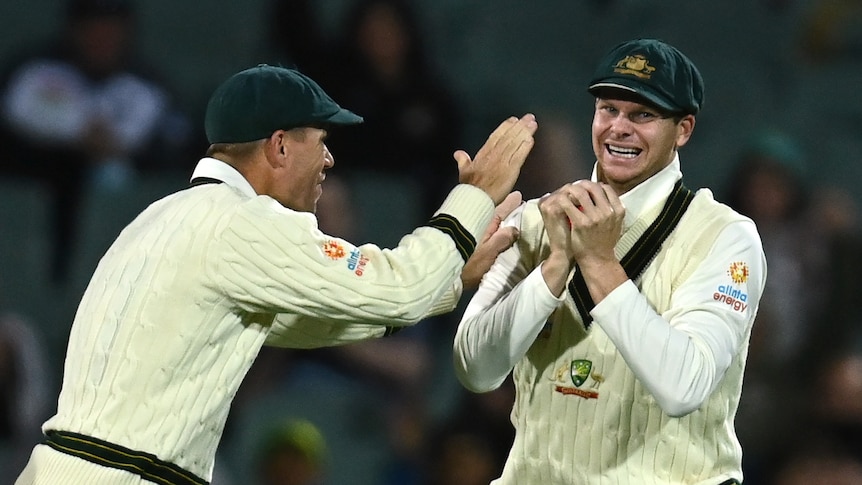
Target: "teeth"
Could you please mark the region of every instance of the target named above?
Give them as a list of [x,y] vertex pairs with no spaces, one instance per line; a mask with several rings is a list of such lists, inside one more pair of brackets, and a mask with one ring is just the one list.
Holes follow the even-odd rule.
[[628,158],[633,158],[637,156],[642,150],[635,148],[615,147],[617,146],[606,145],[608,149],[613,155]]

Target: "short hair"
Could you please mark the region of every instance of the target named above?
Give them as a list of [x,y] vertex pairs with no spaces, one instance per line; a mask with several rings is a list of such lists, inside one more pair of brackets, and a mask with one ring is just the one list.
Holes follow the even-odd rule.
[[248,157],[258,148],[262,141],[263,140],[254,140],[256,141],[237,143],[215,143],[210,145],[206,152],[206,156],[211,157],[221,154],[226,156],[232,160],[243,159]]

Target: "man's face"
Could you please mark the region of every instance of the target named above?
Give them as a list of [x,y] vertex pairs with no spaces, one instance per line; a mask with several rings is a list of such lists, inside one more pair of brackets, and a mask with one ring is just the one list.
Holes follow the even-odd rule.
[[665,117],[656,109],[636,101],[611,98],[597,98],[592,128],[592,139],[594,152],[597,158],[599,181],[607,183],[620,195],[630,190],[667,166],[673,161],[676,149],[688,141],[694,126],[694,116],[686,115],[678,122],[671,118]]
[[287,161],[278,171],[274,197],[284,206],[297,211],[308,212],[315,212],[318,200],[322,193],[322,183],[325,178],[325,171],[334,165],[334,160],[325,143],[327,132],[322,129],[309,127],[296,129],[285,132],[283,140],[283,147]]

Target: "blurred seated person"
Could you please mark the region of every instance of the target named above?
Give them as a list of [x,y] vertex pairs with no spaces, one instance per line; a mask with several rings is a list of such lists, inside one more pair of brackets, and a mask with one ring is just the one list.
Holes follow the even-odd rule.
[[28,460],[28,449],[42,439],[40,424],[50,416],[48,397],[52,384],[49,374],[49,362],[44,343],[30,321],[23,317],[10,313],[0,312],[0,483],[12,483]]
[[70,246],[75,240],[75,225],[81,198],[89,188],[120,190],[129,186],[138,172],[173,168],[191,138],[188,120],[172,104],[169,90],[140,65],[133,51],[135,17],[130,0],[71,0],[67,5],[64,26],[58,38],[37,53],[26,53],[7,67],[0,89],[0,140],[8,151],[0,162],[0,175],[31,177],[44,182],[53,195],[53,239],[52,278],[60,283],[66,276]]
[[327,447],[324,436],[314,424],[304,419],[289,419],[275,425],[264,438],[262,447],[259,451],[257,469],[261,485],[321,485],[326,473]]
[[461,145],[463,116],[453,93],[431,61],[424,43],[423,26],[409,3],[404,0],[357,0],[347,13],[341,30],[342,36],[333,46],[334,58],[322,83],[337,99],[363,113],[366,122],[354,129],[342,131],[331,140],[332,150],[340,155],[341,167],[346,170],[357,168],[379,174],[400,177],[416,185],[421,221],[437,207],[457,175],[453,166],[439,161],[449,159],[455,147]]

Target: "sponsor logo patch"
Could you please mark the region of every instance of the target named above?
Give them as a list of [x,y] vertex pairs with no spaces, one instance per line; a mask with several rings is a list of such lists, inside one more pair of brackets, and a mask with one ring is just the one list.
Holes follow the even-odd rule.
[[338,242],[333,240],[329,240],[324,243],[322,248],[325,255],[329,258],[333,260],[337,260],[345,257],[346,253],[345,249],[342,244]]
[[749,307],[747,302],[748,296],[743,290],[736,287],[735,285],[746,283],[749,277],[749,270],[747,264],[743,262],[734,262],[730,264],[727,273],[734,284],[725,284],[719,285],[713,296],[714,300],[726,304],[736,311],[743,312]]
[[749,275],[749,270],[746,263],[742,262],[735,262],[730,265],[728,270],[728,274],[735,284],[741,284],[747,282]]
[[352,271],[358,276],[362,276],[364,272],[365,267],[369,259],[361,253],[358,249],[354,248],[350,253],[350,255],[347,261],[347,267]]

